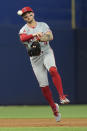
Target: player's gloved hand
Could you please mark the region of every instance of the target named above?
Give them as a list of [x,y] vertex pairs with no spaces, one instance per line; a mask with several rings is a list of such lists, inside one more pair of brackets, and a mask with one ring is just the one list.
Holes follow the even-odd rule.
[[41,47],[39,42],[33,42],[30,49],[28,49],[28,55],[32,57],[33,56],[39,56],[41,52]]

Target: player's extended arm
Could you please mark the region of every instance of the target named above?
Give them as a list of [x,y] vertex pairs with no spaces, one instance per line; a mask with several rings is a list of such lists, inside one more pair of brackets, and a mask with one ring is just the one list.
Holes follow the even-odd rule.
[[44,34],[40,37],[39,36],[40,41],[44,42],[47,41],[53,40],[53,36],[52,32],[48,32]]
[[30,35],[24,34],[20,34],[20,40],[23,42],[25,42],[33,38],[34,37],[31,33]]

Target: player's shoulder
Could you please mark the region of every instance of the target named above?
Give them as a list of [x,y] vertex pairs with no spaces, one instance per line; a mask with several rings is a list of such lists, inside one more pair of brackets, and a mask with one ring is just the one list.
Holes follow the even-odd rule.
[[19,31],[19,33],[23,33],[26,29],[27,31],[27,24],[26,24],[23,26],[22,27]]
[[47,23],[43,22],[38,22],[37,21],[38,25],[44,26],[49,25]]

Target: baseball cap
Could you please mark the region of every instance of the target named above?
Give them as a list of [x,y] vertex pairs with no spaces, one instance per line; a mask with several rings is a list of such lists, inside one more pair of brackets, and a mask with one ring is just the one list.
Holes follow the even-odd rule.
[[23,9],[22,7],[22,12],[25,13],[29,11],[33,12],[33,10],[29,7],[24,7]]
[[28,12],[33,12],[32,8],[30,7],[25,7],[23,8],[16,13],[21,16],[25,13]]

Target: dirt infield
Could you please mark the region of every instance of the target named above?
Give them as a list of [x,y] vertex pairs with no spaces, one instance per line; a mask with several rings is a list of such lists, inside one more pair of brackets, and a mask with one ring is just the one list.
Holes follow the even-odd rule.
[[74,119],[70,118],[69,120],[69,118],[63,119],[62,118],[60,122],[56,122],[55,119],[38,119],[34,118],[36,119],[0,119],[0,127],[55,127],[53,126],[57,127],[61,127],[65,126],[72,127],[79,127],[77,126],[82,127],[87,127],[87,119],[82,119],[84,118],[80,119]]

